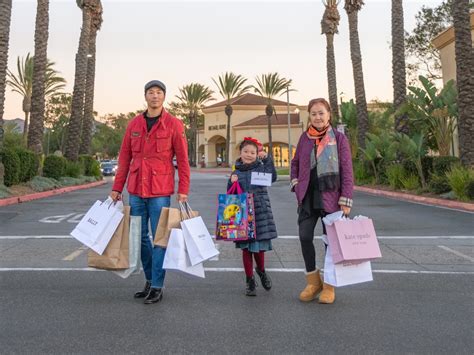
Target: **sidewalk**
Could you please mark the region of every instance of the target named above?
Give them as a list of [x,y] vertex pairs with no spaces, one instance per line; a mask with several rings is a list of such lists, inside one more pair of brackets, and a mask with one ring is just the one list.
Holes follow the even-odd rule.
[[0,199],[0,207],[14,204],[26,202],[34,200],[48,197],[73,191],[90,188],[107,184],[107,180],[98,181],[81,185],[70,186],[57,189],[50,190],[42,192],[35,193],[10,197],[4,199]]

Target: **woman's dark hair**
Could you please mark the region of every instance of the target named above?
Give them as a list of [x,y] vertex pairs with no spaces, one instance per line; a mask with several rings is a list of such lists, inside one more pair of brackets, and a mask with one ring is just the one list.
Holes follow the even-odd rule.
[[248,140],[244,140],[240,143],[239,147],[239,151],[242,151],[243,148],[248,145],[253,145],[257,150],[258,153],[258,146],[255,142]]

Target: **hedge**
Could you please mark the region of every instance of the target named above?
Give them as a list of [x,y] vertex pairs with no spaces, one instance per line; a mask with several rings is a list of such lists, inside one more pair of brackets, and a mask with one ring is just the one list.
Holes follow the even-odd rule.
[[11,186],[20,183],[20,174],[21,164],[20,159],[17,154],[15,149],[8,148],[4,148],[2,152],[0,152],[5,171],[4,178],[4,186]]
[[44,162],[43,171],[43,176],[45,177],[52,178],[58,180],[65,174],[66,170],[67,161],[63,156],[50,155],[45,158]]
[[22,148],[18,147],[14,149],[20,160],[19,182],[26,182],[30,181],[33,177],[37,175],[38,170],[39,166],[39,157],[33,152],[29,150]]

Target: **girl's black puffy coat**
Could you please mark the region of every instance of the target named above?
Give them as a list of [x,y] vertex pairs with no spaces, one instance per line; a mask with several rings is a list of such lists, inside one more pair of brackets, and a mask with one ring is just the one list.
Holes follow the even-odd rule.
[[[277,181],[277,175],[273,160],[269,157],[262,160],[258,159],[253,164],[243,164],[239,158],[235,165],[235,169],[232,174],[238,175],[238,181],[243,191],[255,194],[254,195],[255,216],[256,226],[256,240],[267,240],[277,238],[277,233],[270,202],[270,200],[266,186],[251,185],[251,176],[252,172],[268,173],[272,174],[272,182]],[[229,178],[228,189],[232,185]]]

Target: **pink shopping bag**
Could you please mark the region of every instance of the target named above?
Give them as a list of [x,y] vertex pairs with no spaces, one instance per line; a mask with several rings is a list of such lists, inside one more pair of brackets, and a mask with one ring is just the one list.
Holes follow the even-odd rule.
[[349,220],[340,220],[336,221],[331,225],[326,225],[326,230],[333,260],[335,264],[347,261],[367,261],[382,257],[372,220],[368,218],[363,219]]

